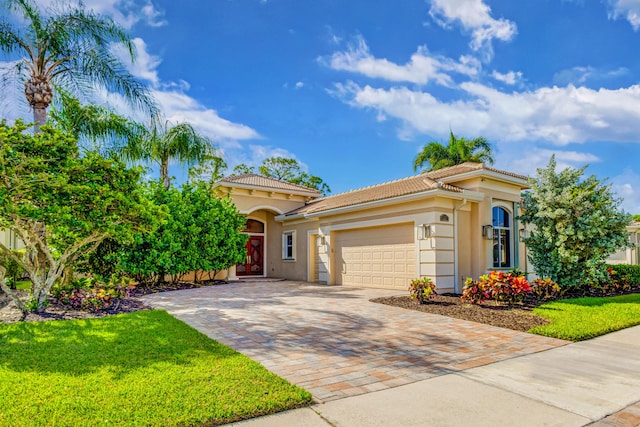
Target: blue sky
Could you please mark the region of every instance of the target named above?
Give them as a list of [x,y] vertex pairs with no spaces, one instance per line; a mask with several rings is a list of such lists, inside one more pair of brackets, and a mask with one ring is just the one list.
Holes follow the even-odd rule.
[[[110,15],[128,29],[138,48],[138,61],[130,70],[149,84],[169,120],[190,122],[219,146],[231,168],[238,163],[260,164],[266,156],[293,156],[330,185],[333,194],[411,175],[414,156],[431,140],[446,143],[450,129],[460,137],[485,136],[495,149],[496,167],[532,176],[555,153],[560,167],[590,165],[586,172],[608,179],[630,213],[640,212],[640,0],[401,0],[217,0],[213,1],[125,0],[85,0],[87,6]],[[183,180],[184,172],[175,166],[169,170]],[[53,0],[37,0],[45,7]],[[15,108],[4,115],[18,114]]]

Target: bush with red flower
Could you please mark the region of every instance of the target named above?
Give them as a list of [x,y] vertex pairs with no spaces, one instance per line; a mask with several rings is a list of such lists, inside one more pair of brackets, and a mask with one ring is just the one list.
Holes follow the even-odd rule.
[[490,271],[488,274],[481,276],[478,281],[467,278],[462,295],[462,300],[467,301],[473,304],[480,304],[486,300],[491,299],[511,305],[521,302],[532,290],[531,286],[524,275],[516,272]]

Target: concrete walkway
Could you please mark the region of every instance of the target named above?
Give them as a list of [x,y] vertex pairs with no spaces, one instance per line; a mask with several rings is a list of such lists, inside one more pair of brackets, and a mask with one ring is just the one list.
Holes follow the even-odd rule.
[[[269,369],[312,392],[317,402],[309,407],[238,423],[241,427],[264,426],[563,426],[640,426],[640,326],[575,344],[458,320],[369,303],[368,298],[397,292],[319,286],[288,282],[271,283],[237,284],[152,295],[144,298],[153,306],[163,308],[217,340],[231,346],[264,364]],[[331,387],[343,383],[348,388]]]

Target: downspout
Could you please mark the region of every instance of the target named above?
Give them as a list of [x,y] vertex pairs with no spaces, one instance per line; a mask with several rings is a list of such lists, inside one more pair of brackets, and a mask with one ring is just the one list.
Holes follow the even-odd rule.
[[454,249],[454,293],[459,293],[459,273],[458,250],[458,210],[467,204],[467,200],[465,197],[462,202],[458,206],[454,207],[453,213],[454,237],[453,247]]

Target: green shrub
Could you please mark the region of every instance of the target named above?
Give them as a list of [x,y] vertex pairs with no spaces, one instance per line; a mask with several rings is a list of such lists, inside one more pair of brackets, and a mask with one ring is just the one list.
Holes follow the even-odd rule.
[[[211,277],[215,277],[215,273],[226,269],[246,259],[246,247],[247,235],[242,232],[245,226],[246,219],[228,199],[221,199],[211,195],[207,187],[203,183],[193,186],[184,184],[180,190],[172,186],[167,190],[160,181],[147,184],[147,198],[164,211],[165,215],[161,224],[150,233],[135,233],[132,242],[121,243],[115,240],[105,240],[97,249],[78,269],[87,273],[107,277],[111,274],[124,275],[135,278],[139,283],[147,285],[163,281],[166,276],[173,283],[181,281],[183,277],[190,272],[212,272]],[[196,282],[202,279],[201,274],[196,277]]]
[[89,277],[73,279],[69,284],[59,284],[52,289],[52,294],[60,304],[73,309],[87,309],[95,311],[111,309],[118,306],[122,298],[126,297],[134,287],[128,279],[122,278],[118,279],[113,276],[108,282],[93,279]]
[[420,278],[413,279],[409,287],[409,291],[412,299],[416,299],[422,304],[426,304],[433,296],[437,295],[435,282],[434,284],[429,277],[424,277]]
[[617,273],[620,277],[626,279],[630,285],[640,285],[640,265],[635,265],[623,264],[613,265],[607,264],[606,268],[613,268]]

